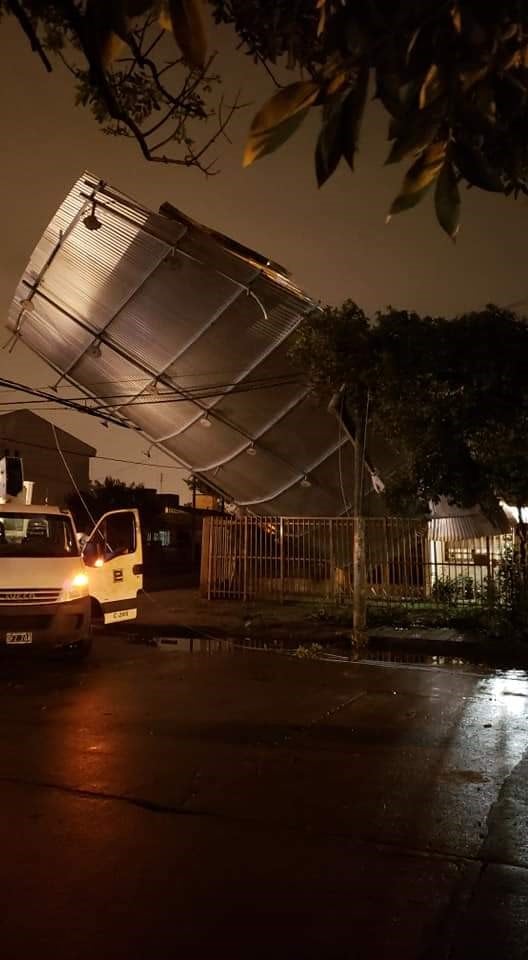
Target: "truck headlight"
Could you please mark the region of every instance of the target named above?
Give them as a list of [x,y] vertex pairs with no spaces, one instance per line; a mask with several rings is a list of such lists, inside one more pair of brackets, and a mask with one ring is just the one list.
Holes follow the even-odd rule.
[[60,598],[60,602],[66,602],[87,597],[89,594],[89,577],[83,572],[79,572],[70,580],[65,583],[62,590]]

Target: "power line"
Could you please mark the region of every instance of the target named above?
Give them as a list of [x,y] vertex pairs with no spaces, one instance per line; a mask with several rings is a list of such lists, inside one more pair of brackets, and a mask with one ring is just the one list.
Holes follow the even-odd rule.
[[[83,386],[87,389],[98,384],[112,385],[110,384],[143,383],[151,384],[158,383],[165,387],[167,391],[181,392],[185,391],[186,395],[207,390],[232,388],[244,383],[254,385],[273,383],[277,381],[288,380],[301,374],[300,370],[293,369],[287,372],[243,380],[228,380],[212,382],[192,387],[186,387],[181,391],[177,383],[167,384],[163,379],[166,374],[152,375],[148,377],[137,377],[123,378],[99,381],[87,381]],[[132,397],[137,396],[137,390],[132,393],[102,394],[93,394],[93,396],[101,398],[124,397]],[[0,394],[13,392],[18,387],[27,386],[16,382],[15,386],[0,391]],[[57,388],[49,387],[53,394],[43,390],[38,391],[57,397]],[[86,398],[84,393],[79,397],[64,397],[65,400],[72,401]],[[187,375],[178,376],[178,380],[201,375],[192,373]],[[69,388],[75,388],[75,384],[65,384]]]
[[[133,383],[150,383],[156,379],[155,375],[145,376],[122,377],[115,379],[108,379],[92,381],[86,381],[85,385],[88,389],[95,386]],[[194,372],[188,374],[178,373],[178,380],[186,379],[190,377],[196,378],[201,377],[223,376],[227,378],[232,371],[215,371],[198,373]],[[76,385],[66,382],[62,382],[56,386],[50,385],[48,389],[55,391],[59,389],[72,389]],[[0,389],[0,395],[12,392],[12,389]]]
[[59,443],[58,433],[54,424],[51,425],[57,451],[60,457],[69,478],[76,492],[79,499],[94,527],[96,526],[96,521],[92,514],[78,485]]
[[[156,468],[162,470],[170,469],[179,470],[189,473],[189,468],[175,464],[164,464],[139,461],[121,458],[109,457],[95,454],[88,459],[97,460],[102,460],[112,462],[151,468]],[[55,446],[48,444],[44,444],[31,441],[27,441],[5,435],[0,432],[0,444],[6,442],[16,444],[20,447],[33,447],[38,449],[55,451]],[[63,450],[64,454],[79,456],[79,450]]]
[[[104,384],[106,385],[126,383],[149,383],[156,379],[156,374],[148,376],[141,376],[121,377],[117,379],[110,379],[87,381],[85,385],[87,388]],[[232,374],[233,370],[217,370],[215,371],[205,371],[199,372],[193,371],[189,373],[178,372],[177,377],[178,381],[190,378],[219,377],[228,377]],[[58,385],[62,388],[72,387],[73,385],[66,382],[63,382]],[[0,394],[3,392],[9,392],[0,390]],[[49,389],[56,389],[54,387]]]
[[[82,395],[72,398],[63,398],[41,390],[36,390],[24,384],[0,379],[0,383],[10,382],[11,386],[7,392],[15,392],[26,393],[37,398],[31,401],[31,407],[37,408],[46,403],[52,403],[53,407],[45,409],[56,410],[63,406],[73,409],[77,412],[88,413],[99,418],[104,414],[104,418],[122,426],[129,426],[116,418],[107,416],[106,412],[112,406],[101,401],[113,400],[120,401],[120,406],[153,406],[165,403],[183,403],[215,398],[219,393],[226,396],[241,393],[246,393],[283,386],[298,386],[302,382],[288,374],[255,380],[243,381],[236,383],[212,384],[206,387],[191,389],[182,393],[176,388],[153,394],[132,394],[120,393],[96,396]],[[0,408],[17,407],[21,401],[0,401]],[[83,405],[89,403],[95,404],[93,406]]]
[[57,403],[66,408],[95,417],[100,420],[102,419],[117,426],[129,429],[137,429],[137,427],[129,423],[124,420],[105,413],[103,418],[101,413],[89,407],[85,407],[78,403],[64,398],[59,399],[43,390],[36,389],[18,382],[0,378],[0,384],[17,392],[21,392],[41,398],[45,398],[48,402]]

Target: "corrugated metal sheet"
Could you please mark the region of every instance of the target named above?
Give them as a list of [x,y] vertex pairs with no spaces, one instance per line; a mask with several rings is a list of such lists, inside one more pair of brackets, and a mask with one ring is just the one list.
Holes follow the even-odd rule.
[[[66,197],[41,238],[20,281],[9,314],[8,327],[88,396],[99,398],[173,458],[209,480],[228,497],[261,513],[275,512],[280,502],[296,515],[337,515],[343,513],[350,496],[350,441],[341,434],[335,417],[310,399],[288,357],[292,335],[303,314],[315,306],[279,266],[230,239],[197,224],[168,204],[156,214],[88,174],[83,174]],[[102,226],[91,232],[83,221],[93,211]],[[200,423],[206,410],[211,425],[208,430]],[[31,311],[22,307],[29,297],[34,302]],[[300,481],[309,473],[311,486]]]
[[481,507],[462,508],[449,503],[446,498],[442,498],[437,504],[433,504],[431,510],[432,516],[428,526],[428,536],[429,540],[452,542],[477,539],[483,537],[494,537],[511,531],[514,525],[499,506],[485,513]]
[[[350,508],[354,446],[336,418],[313,399],[289,360],[292,335],[301,317],[315,305],[277,264],[206,227],[201,226],[167,203],[156,214],[85,172],[65,198],[33,252],[10,307],[7,326],[66,379],[144,433],[149,442],[209,481],[229,498],[260,514],[307,516],[340,516]],[[492,536],[511,530],[512,520],[502,511],[461,510],[443,501],[434,507],[428,533],[430,539],[452,541]],[[394,453],[369,436],[369,457],[382,476],[390,470]],[[364,473],[369,514],[377,514],[384,500],[372,492],[368,472]],[[83,221],[94,212],[101,229],[88,230]],[[205,412],[211,427],[202,426]]]

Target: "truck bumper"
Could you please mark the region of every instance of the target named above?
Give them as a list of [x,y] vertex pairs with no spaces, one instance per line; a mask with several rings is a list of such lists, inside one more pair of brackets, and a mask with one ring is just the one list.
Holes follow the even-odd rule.
[[80,644],[90,636],[91,600],[87,597],[81,599],[60,603],[32,605],[0,605],[0,649],[7,651],[35,647],[53,649],[62,648]]

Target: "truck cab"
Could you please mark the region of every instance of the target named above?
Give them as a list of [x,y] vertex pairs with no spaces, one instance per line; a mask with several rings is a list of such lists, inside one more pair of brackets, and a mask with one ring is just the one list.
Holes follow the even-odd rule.
[[87,654],[91,644],[91,624],[95,614],[105,625],[137,617],[137,596],[142,587],[142,545],[138,512],[132,509],[112,511],[102,517],[88,536],[82,537],[77,532],[70,512],[54,506],[26,504],[15,499],[0,504],[0,647],[46,647],[50,649],[64,649],[80,656]]

